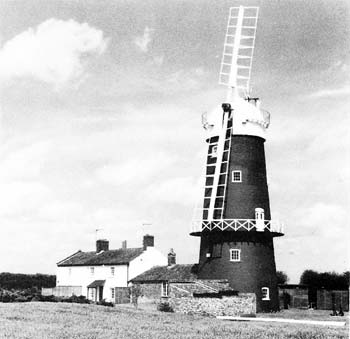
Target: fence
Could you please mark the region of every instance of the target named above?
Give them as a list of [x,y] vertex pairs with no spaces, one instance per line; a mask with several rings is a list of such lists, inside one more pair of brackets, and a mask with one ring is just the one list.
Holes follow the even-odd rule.
[[42,288],[42,292],[41,290],[42,295],[46,296],[53,295],[57,297],[69,297],[73,295],[79,296],[82,295],[82,287],[80,286],[56,286],[58,287],[50,288]]
[[327,310],[332,310],[333,308],[333,304],[336,308],[336,310],[339,310],[340,306],[342,307],[343,311],[349,311],[349,291],[345,290],[325,290],[321,289],[323,290],[317,290],[317,307],[318,309]]

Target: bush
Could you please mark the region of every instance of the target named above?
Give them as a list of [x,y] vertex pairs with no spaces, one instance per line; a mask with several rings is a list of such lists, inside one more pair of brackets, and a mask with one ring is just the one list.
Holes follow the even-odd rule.
[[32,300],[32,297],[30,296],[17,296],[19,297],[15,297],[14,302],[28,302]]
[[110,307],[114,307],[114,304],[112,302],[108,302],[104,300],[100,301],[96,303],[98,305]]
[[84,296],[78,296],[72,295],[72,296],[68,298],[64,298],[61,300],[62,302],[73,303],[85,304],[89,304],[91,302]]
[[168,302],[162,302],[158,304],[157,309],[162,312],[174,312],[173,308],[172,308]]
[[40,295],[35,296],[32,300],[33,301],[50,302],[56,302],[58,301],[56,297],[53,295],[46,296]]
[[13,302],[15,300],[16,296],[15,294],[9,291],[1,291],[0,297],[0,301],[4,303]]

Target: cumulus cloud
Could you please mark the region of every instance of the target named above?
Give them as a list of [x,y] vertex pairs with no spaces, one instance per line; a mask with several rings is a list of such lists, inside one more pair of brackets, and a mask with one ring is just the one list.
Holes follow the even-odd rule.
[[147,198],[154,202],[161,203],[174,203],[186,205],[194,208],[196,201],[197,203],[198,197],[202,202],[202,193],[200,183],[195,179],[191,177],[176,177],[159,183],[154,183],[146,190],[145,194]]
[[192,90],[200,88],[201,84],[207,73],[200,67],[197,68],[195,68],[188,70],[180,70],[173,73],[168,76],[167,83],[172,88],[176,90]]
[[152,29],[147,26],[146,26],[144,30],[143,35],[135,38],[134,42],[136,45],[141,51],[145,53],[148,52],[149,45],[152,40],[154,29]]
[[137,182],[148,181],[153,176],[158,174],[173,163],[175,159],[165,154],[146,155],[145,153],[144,157],[140,156],[134,159],[130,159],[124,163],[107,165],[97,169],[96,174],[97,178],[101,181],[118,186],[132,182]]
[[0,147],[0,183],[4,181],[29,179],[38,178],[45,163],[45,157],[49,152],[51,145],[51,143],[47,141],[43,141],[15,148],[11,147],[7,152],[5,147]]
[[67,83],[73,81],[79,82],[83,78],[86,68],[86,59],[89,57],[99,55],[105,51],[107,44],[107,40],[104,36],[102,31],[92,27],[85,23],[82,24],[72,20],[65,21],[52,18],[42,23],[35,28],[30,28],[14,37],[1,46],[0,53],[0,76],[5,80],[16,78],[34,78],[53,85],[58,88]]
[[315,92],[309,95],[311,96],[308,97],[315,98],[324,98],[331,97],[346,96],[350,94],[350,85],[347,85],[339,88],[327,89],[320,90]]
[[0,183],[1,190],[0,193],[0,205],[1,203],[0,217],[7,216],[11,216],[15,217],[19,220],[27,215],[32,213],[38,209],[40,205],[49,199],[51,193],[48,187],[44,184],[38,181],[22,182],[24,181],[14,181],[7,183]]

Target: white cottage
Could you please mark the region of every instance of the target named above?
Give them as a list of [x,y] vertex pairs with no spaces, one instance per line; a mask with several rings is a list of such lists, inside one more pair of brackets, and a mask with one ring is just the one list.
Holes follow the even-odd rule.
[[125,240],[121,249],[109,250],[109,242],[106,240],[97,240],[96,245],[96,251],[86,252],[79,251],[57,263],[57,281],[54,295],[64,295],[79,294],[84,295],[89,299],[93,301],[99,301],[103,300],[115,302],[115,298],[116,288],[127,287],[129,281],[133,278],[155,266],[167,264],[167,257],[154,247],[154,237],[146,234],[143,238],[143,247],[137,248],[127,248]]

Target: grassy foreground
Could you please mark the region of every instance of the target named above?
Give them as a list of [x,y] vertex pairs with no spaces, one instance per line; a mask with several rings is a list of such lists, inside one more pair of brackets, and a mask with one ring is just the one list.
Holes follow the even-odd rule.
[[349,323],[347,317],[338,318],[330,317],[328,311],[301,311],[297,310],[283,311],[271,317],[298,318],[304,318],[316,320],[347,320],[347,326],[342,328],[320,327],[313,325],[303,325],[271,323],[239,322],[231,322],[219,320],[212,318],[169,313],[163,313],[142,307],[136,310],[128,305],[111,308],[102,306],[59,303],[51,303],[31,302],[29,303],[0,303],[0,338],[17,339],[48,339],[52,338],[59,339],[115,339],[124,338],[151,339],[160,338],[164,339],[175,338],[197,339],[202,338],[252,338],[261,339],[274,338],[282,339],[286,338],[308,339],[348,338]]

